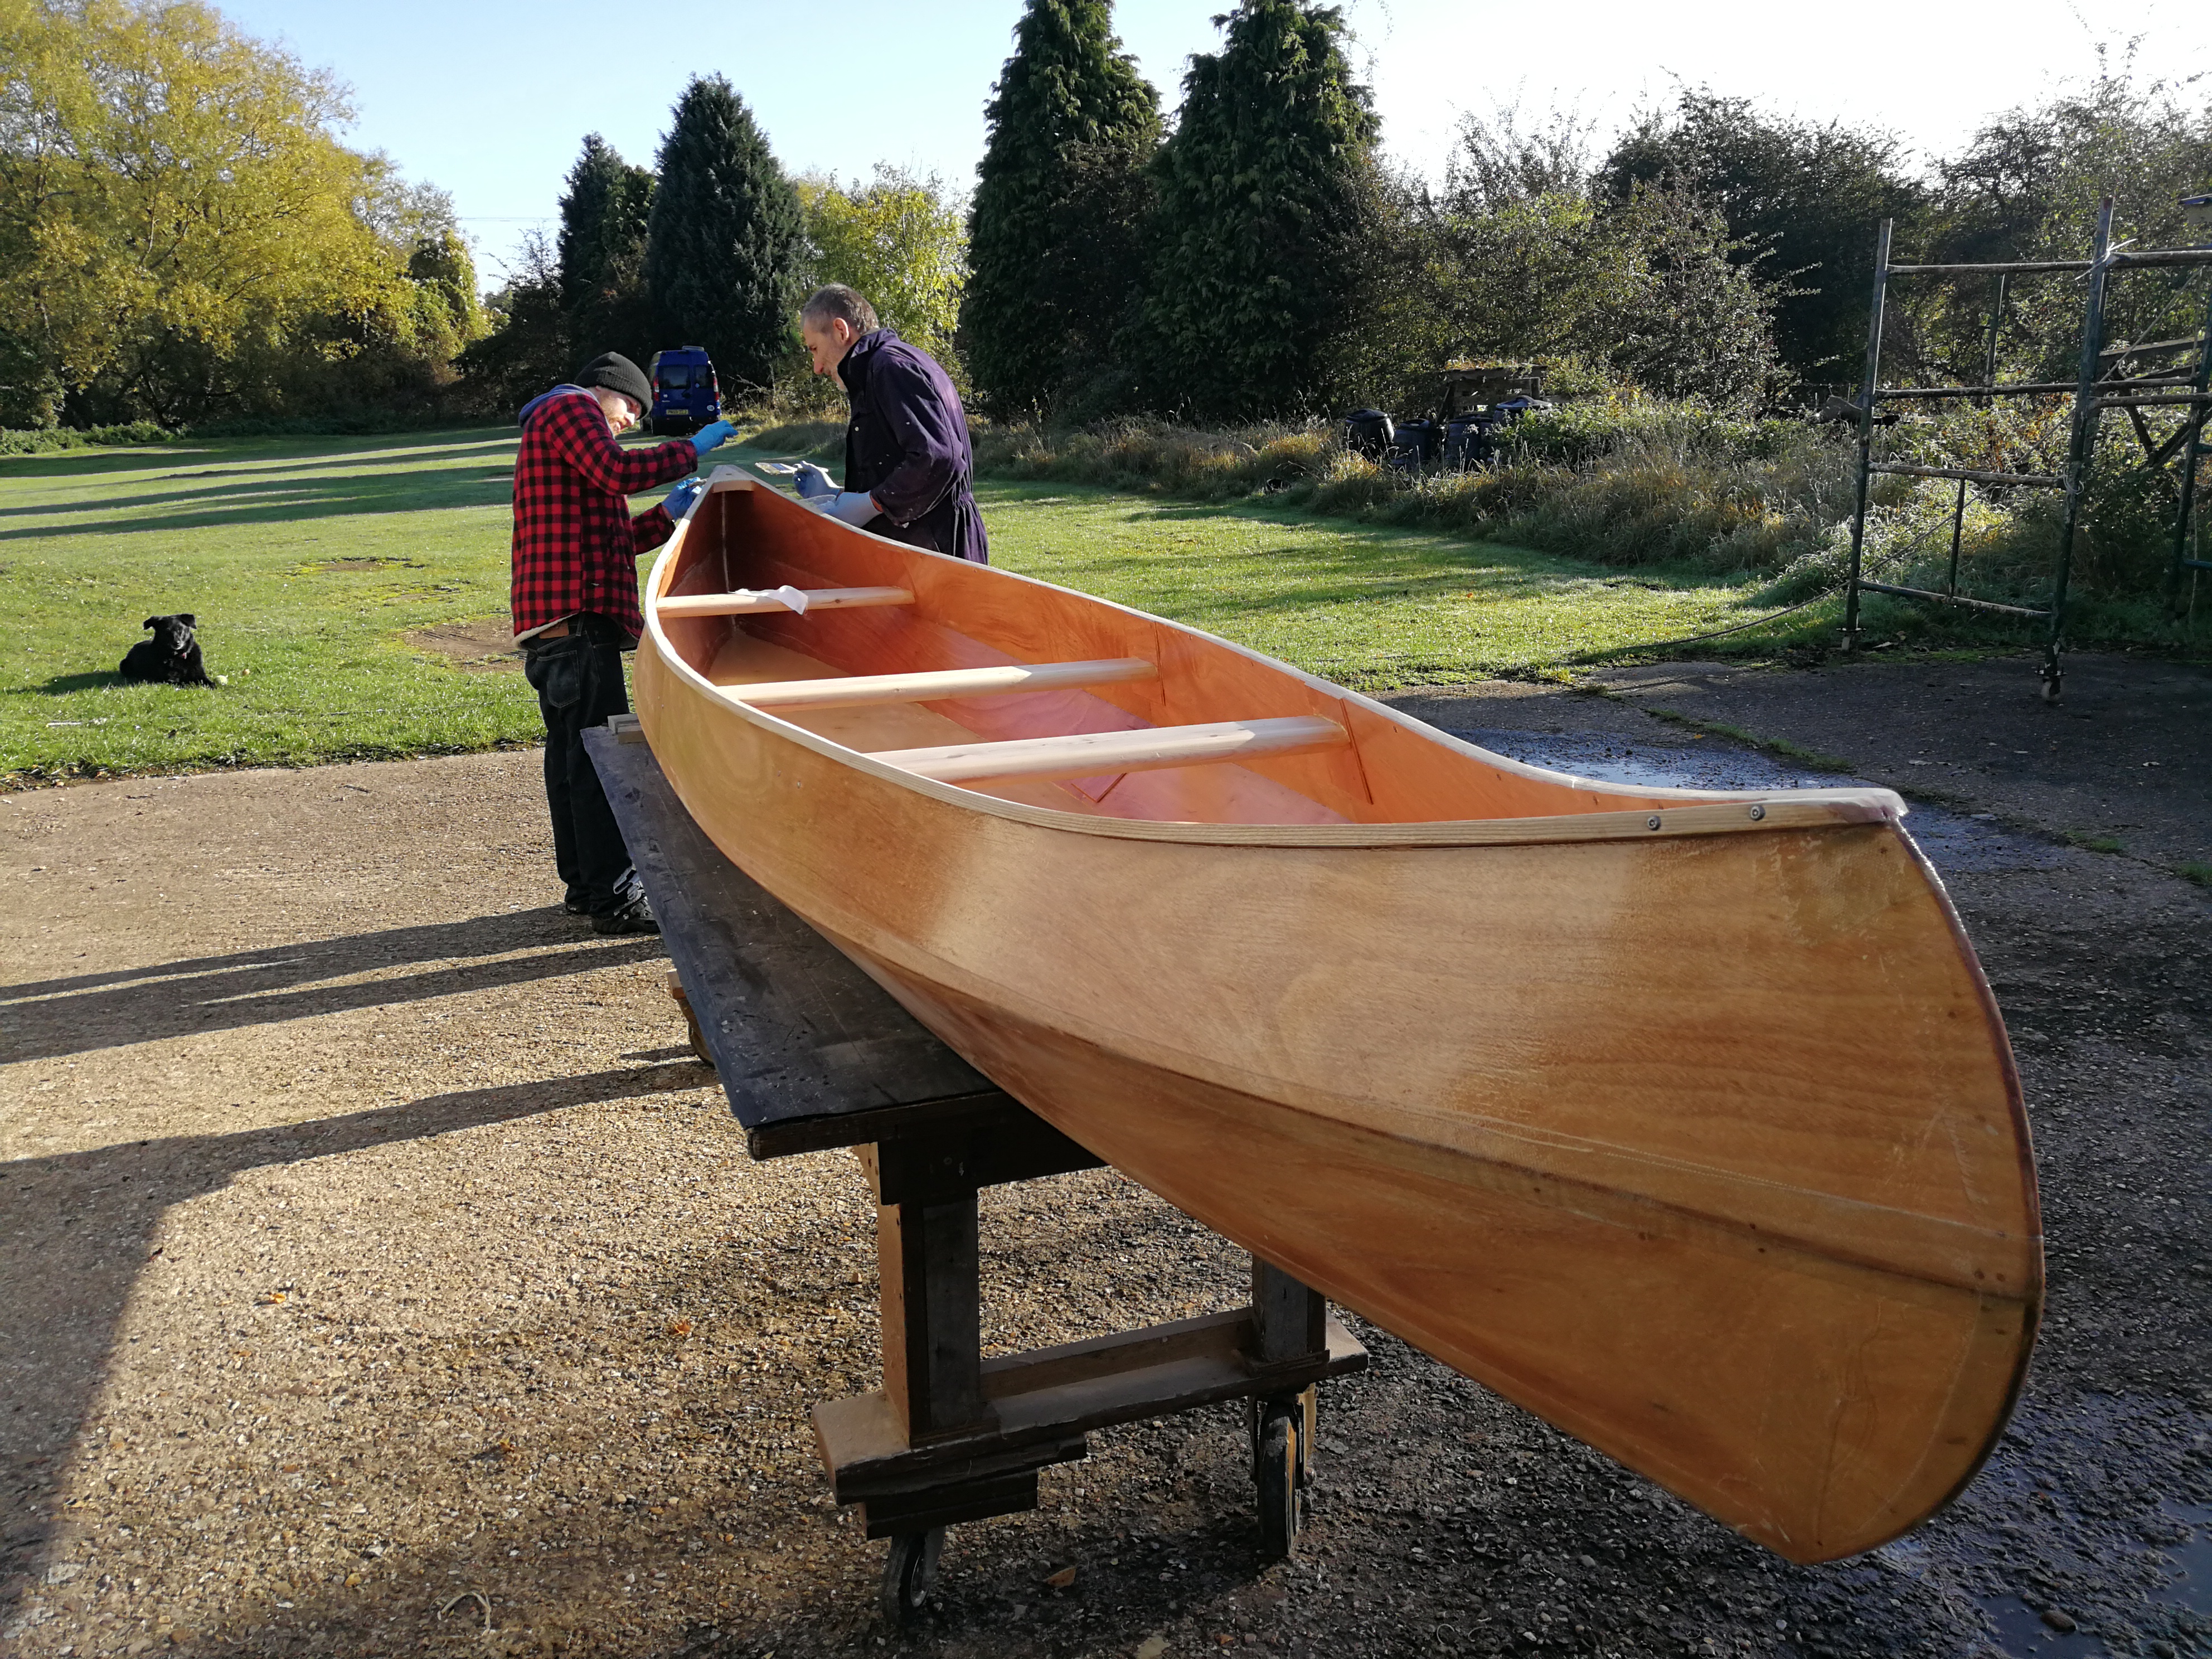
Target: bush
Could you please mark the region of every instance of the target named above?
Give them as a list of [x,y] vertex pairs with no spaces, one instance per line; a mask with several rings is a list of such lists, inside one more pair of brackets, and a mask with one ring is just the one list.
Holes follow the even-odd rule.
[[776,451],[786,454],[806,457],[825,465],[842,465],[845,424],[842,420],[778,420],[744,431],[743,441],[747,447]]
[[1150,421],[1121,421],[1073,431],[1022,425],[984,428],[977,436],[978,469],[1012,477],[1055,479],[1209,499],[1269,496],[1318,514],[1364,517],[1501,539],[1613,564],[1674,563],[1717,571],[1778,571],[1822,545],[1828,527],[1851,507],[1851,455],[1848,445],[1799,423],[1748,420],[1694,405],[1618,398],[1531,414],[1516,426],[1495,465],[1469,472],[1405,474],[1345,450],[1334,424],[1267,423],[1231,429],[1191,429]]
[[[1856,460],[1850,429],[1742,416],[1695,402],[1674,402],[1618,392],[1528,415],[1510,428],[1493,463],[1470,472],[1404,472],[1345,450],[1334,423],[1273,423],[1208,430],[1132,419],[1071,429],[1014,425],[981,428],[975,437],[978,470],[1012,478],[1049,479],[1206,500],[1267,499],[1311,511],[1493,539],[1618,567],[1661,567],[1766,579],[1763,597],[1789,604],[1839,585],[1847,571]],[[2130,434],[2113,422],[2103,436],[2073,575],[2073,592],[2091,605],[2137,605],[2160,590],[2170,558],[2174,490],[2170,475],[2136,467]],[[1960,539],[1961,591],[2002,602],[2035,606],[2047,599],[2059,533],[2060,499],[2050,491],[2023,498],[1970,489]],[[1884,441],[1887,454],[1923,464],[2051,472],[2063,459],[2067,416],[2063,399],[1904,422]],[[1940,590],[1948,568],[1955,484],[1881,474],[1873,481],[1864,556],[1867,575],[1905,586]]]
[[95,447],[140,446],[171,442],[179,435],[149,420],[124,424],[83,428],[55,427],[33,429],[0,429],[0,455],[20,455],[62,452]]

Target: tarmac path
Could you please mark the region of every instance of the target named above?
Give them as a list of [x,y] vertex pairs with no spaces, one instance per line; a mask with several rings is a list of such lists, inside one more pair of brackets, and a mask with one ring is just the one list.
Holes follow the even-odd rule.
[[[2177,871],[2212,862],[2212,676],[2149,660],[2075,659],[2057,708],[2034,702],[2032,665],[1909,659],[1807,672],[1677,665],[1606,675],[1604,693],[1506,684],[1401,700],[1424,717],[1524,757],[1633,777],[1747,784],[1827,781],[1809,752],[1920,798],[1910,823],[1943,874],[2005,1007],[2037,1133],[2051,1262],[2051,1308],[2027,1394],[1999,1453],[1958,1504],[1913,1536],[1851,1563],[1789,1566],[1378,1331],[1369,1373],[1324,1388],[1320,1505],[1293,1563],[1258,1563],[1240,1413],[1230,1407],[1097,1436],[1090,1461],[1045,1472],[1040,1511],[953,1530],[935,1615],[903,1639],[875,1620],[880,1549],[827,1505],[805,1407],[876,1381],[872,1207],[855,1161],[842,1152],[752,1165],[708,1072],[690,1061],[654,942],[600,939],[559,912],[532,754],[113,782],[0,799],[0,1656],[411,1654],[1162,1656],[1240,1646],[1297,1655],[2212,1655],[2212,1064],[2211,890]],[[986,1194],[987,1343],[1004,1350],[1231,1306],[1241,1297],[1242,1257],[1119,1176],[1095,1171]],[[1796,748],[1780,755],[1701,732],[1723,726]]]

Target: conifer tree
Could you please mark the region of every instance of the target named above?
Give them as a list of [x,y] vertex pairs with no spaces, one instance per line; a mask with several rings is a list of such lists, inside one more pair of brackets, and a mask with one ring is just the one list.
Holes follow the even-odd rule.
[[620,351],[642,364],[653,348],[653,333],[641,285],[641,267],[655,179],[647,169],[629,166],[597,133],[587,135],[559,204],[560,227],[557,236],[561,304],[572,356],[580,361],[610,349]]
[[644,285],[662,345],[696,344],[707,348],[725,391],[739,386],[766,387],[794,337],[805,251],[801,204],[748,109],[726,80],[719,76],[695,78],[675,106],[672,126],[660,148],[643,262]]
[[1145,168],[1159,143],[1158,97],[1111,32],[1111,0],[1030,0],[987,112],[990,128],[970,218],[970,272],[963,313],[964,356],[986,406],[1004,415],[1048,404],[1106,360],[1141,275],[1139,252]]
[[1340,11],[1294,0],[1245,0],[1227,22],[1223,51],[1192,58],[1177,132],[1162,149],[1143,329],[1148,402],[1206,418],[1248,418],[1305,410],[1329,394],[1329,364],[1352,319],[1365,227],[1377,201],[1373,149],[1378,129],[1367,89],[1353,82],[1341,46],[1345,30]]

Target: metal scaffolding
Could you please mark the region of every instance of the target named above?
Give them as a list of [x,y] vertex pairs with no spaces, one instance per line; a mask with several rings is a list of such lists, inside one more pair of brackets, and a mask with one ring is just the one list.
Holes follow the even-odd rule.
[[[2046,623],[2041,683],[2044,699],[2057,702],[2063,683],[2061,664],[2069,583],[2100,414],[2107,410],[2127,410],[2151,465],[2163,466],[2179,451],[2183,470],[2167,601],[2174,601],[2183,571],[2212,569],[2212,562],[2190,556],[2190,535],[2203,425],[2212,409],[2212,310],[2200,337],[2106,349],[2103,337],[2108,285],[2116,273],[2142,268],[2212,266],[2212,248],[2125,251],[2112,244],[2112,198],[2101,202],[2091,257],[2086,260],[1960,264],[1890,264],[1892,221],[1881,222],[1875,258],[1869,343],[1858,406],[1858,473],[1846,594],[1845,650],[1859,648],[1861,592],[1869,592]],[[1986,408],[1996,398],[2072,394],[2074,404],[2067,459],[2057,475],[1911,465],[1875,459],[1873,447],[1878,403],[1972,398]],[[1884,387],[1880,380],[1887,286],[1891,277],[1991,276],[1996,283],[1982,385]],[[1968,485],[2061,489],[2065,507],[2049,599],[2042,609],[2004,605],[1958,592],[1959,556]],[[1870,481],[1877,474],[1958,480],[1948,575],[1942,592],[1868,580],[1862,571]],[[2008,284],[2014,277],[2062,273],[2087,276],[2087,294],[2077,378],[2069,382],[1998,384],[1997,349]],[[2194,349],[2197,356],[2193,374],[2125,373],[2130,362]],[[2142,409],[2173,406],[2186,410],[2182,428],[2160,444],[2154,444]]]

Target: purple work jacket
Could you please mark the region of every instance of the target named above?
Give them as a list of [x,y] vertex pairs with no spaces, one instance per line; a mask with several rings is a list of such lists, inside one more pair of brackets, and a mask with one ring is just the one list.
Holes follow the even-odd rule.
[[865,527],[892,539],[987,564],[988,538],[971,489],[974,458],[960,398],[939,364],[886,328],[862,336],[847,350],[837,368],[852,406],[847,436],[843,489],[872,495],[883,513]]

